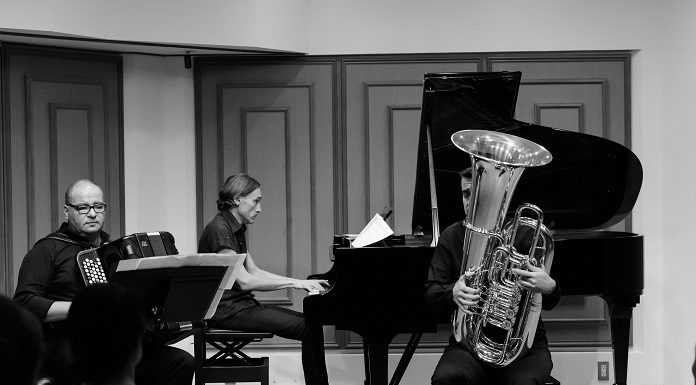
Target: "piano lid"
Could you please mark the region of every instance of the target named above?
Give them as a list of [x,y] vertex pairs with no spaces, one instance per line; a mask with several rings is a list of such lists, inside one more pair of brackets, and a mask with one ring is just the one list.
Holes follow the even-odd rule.
[[544,223],[551,229],[599,229],[618,223],[633,209],[642,181],[642,166],[636,155],[623,145],[601,137],[521,122],[513,118],[521,76],[521,72],[493,72],[489,73],[425,73],[412,226],[422,226],[426,232],[432,230],[427,139],[427,129],[430,129],[440,225],[440,230],[463,218],[459,172],[471,165],[470,156],[452,145],[450,138],[453,133],[466,129],[479,129],[504,132],[533,141],[543,146],[553,154],[553,160],[548,165],[526,169],[514,192],[510,207],[511,211],[524,202],[534,203],[544,211]]

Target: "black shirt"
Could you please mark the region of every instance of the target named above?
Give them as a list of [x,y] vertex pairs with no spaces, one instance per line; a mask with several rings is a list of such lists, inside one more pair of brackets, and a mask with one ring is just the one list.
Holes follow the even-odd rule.
[[[437,315],[438,319],[446,319],[458,307],[454,301],[452,291],[455,284],[459,280],[463,256],[463,247],[465,231],[464,224],[460,221],[447,227],[441,234],[429,269],[428,280],[426,284],[426,303],[431,313]],[[542,295],[542,309],[549,310],[556,306],[560,299],[560,285],[557,281],[556,287],[553,292],[547,295]],[[545,332],[541,318],[536,328],[535,343],[540,342],[546,345]],[[518,240],[522,232],[522,228],[518,234]]]
[[[57,231],[39,240],[25,256],[20,267],[17,286],[14,296],[14,300],[23,305],[43,321],[51,305],[56,301],[72,301],[76,294],[86,286],[76,263],[76,256],[80,251],[96,247],[86,242],[70,231],[67,223],[63,223]],[[110,236],[102,230],[100,236],[102,243],[107,242]]]
[[[198,253],[217,253],[225,249],[229,249],[241,254],[247,252],[245,234],[246,230],[246,226],[238,222],[231,212],[225,210],[219,212],[206,226],[201,235],[198,245]],[[222,300],[236,300],[253,297],[253,293],[243,291],[236,281],[232,288],[223,294]]]

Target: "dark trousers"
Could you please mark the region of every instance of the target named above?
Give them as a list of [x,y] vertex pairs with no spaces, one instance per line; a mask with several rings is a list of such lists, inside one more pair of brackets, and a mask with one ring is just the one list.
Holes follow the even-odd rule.
[[[195,367],[195,362],[192,356],[183,350],[165,345],[166,346],[144,346],[141,362],[136,367],[136,385],[191,385]],[[55,385],[76,385],[81,383],[74,366],[68,340],[64,338],[50,340],[45,348],[41,373],[41,377],[50,377]],[[94,343],[99,343],[97,337]]]
[[550,375],[553,366],[549,350],[545,347],[534,347],[525,354],[503,368],[494,368],[482,362],[472,353],[460,345],[454,338],[450,336],[450,341],[438,363],[432,378],[432,385],[486,385],[490,384],[511,385],[543,385],[545,381]]
[[160,345],[150,346],[146,345],[143,350],[143,357],[140,362],[136,367],[136,376],[135,381],[137,385],[191,385],[195,369],[195,360],[189,353],[175,347],[164,345]]
[[321,326],[311,327],[307,326],[305,319],[302,313],[279,307],[263,305],[252,299],[245,299],[237,302],[229,301],[221,301],[214,317],[207,322],[210,327],[222,329],[264,332],[270,332],[281,337],[301,341],[302,351],[302,362],[306,385],[328,385],[328,379],[324,351],[323,330]]

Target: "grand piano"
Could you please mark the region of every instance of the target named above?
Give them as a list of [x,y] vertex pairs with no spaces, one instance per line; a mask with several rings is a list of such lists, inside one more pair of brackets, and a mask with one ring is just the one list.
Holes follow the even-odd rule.
[[454,147],[450,139],[453,133],[466,129],[499,131],[531,140],[547,148],[553,154],[553,161],[547,165],[525,170],[514,193],[510,207],[513,211],[520,203],[529,202],[543,208],[546,226],[555,232],[555,255],[551,275],[560,283],[563,295],[599,296],[605,300],[609,308],[616,384],[625,385],[632,310],[639,302],[643,287],[643,236],[634,233],[603,230],[622,221],[633,208],[642,184],[642,168],[639,160],[629,149],[610,140],[590,135],[546,127],[514,120],[514,113],[521,76],[521,72],[497,72],[493,73],[425,73],[413,214],[413,235],[397,236],[366,248],[351,248],[345,239],[339,236],[334,240],[332,269],[319,276],[330,280],[331,289],[322,294],[307,296],[304,301],[304,311],[308,321],[358,333],[364,340],[366,385],[388,384],[387,357],[389,343],[397,333],[413,333],[389,384],[398,384],[423,332],[434,331],[437,323],[444,321],[425,311],[423,289],[434,248],[430,244],[434,234],[463,217],[459,172],[470,165],[469,155]]

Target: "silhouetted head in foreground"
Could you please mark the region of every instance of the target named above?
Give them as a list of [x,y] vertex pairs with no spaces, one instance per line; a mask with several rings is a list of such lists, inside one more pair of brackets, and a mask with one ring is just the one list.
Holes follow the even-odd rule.
[[103,284],[96,284],[87,287],[75,297],[68,316],[69,339],[77,371],[83,381],[98,384],[114,381],[125,384],[134,379],[135,367],[142,357],[142,342],[144,330],[144,320],[137,299],[123,288],[115,285]]

